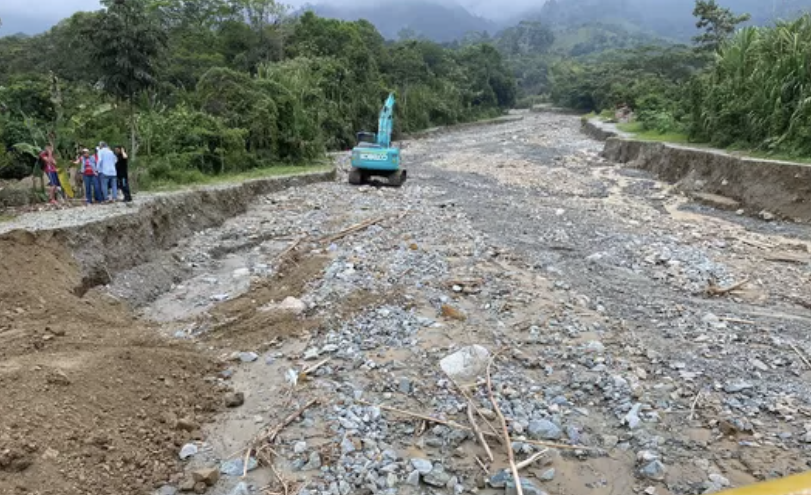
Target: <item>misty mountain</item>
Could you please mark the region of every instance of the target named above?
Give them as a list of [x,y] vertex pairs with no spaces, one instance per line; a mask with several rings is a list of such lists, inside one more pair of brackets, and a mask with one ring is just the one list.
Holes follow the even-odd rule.
[[[592,23],[615,24],[631,31],[641,31],[681,41],[687,41],[696,34],[695,19],[692,14],[696,0],[549,0],[541,7],[528,10],[516,17],[511,22],[527,19],[539,20],[558,27],[569,27]],[[751,25],[765,25],[779,19],[792,18],[811,8],[811,0],[718,0],[719,5],[726,7],[737,13],[748,13],[752,15]]]
[[449,42],[460,38],[467,33],[485,31],[493,33],[499,26],[494,22],[475,15],[457,4],[427,0],[414,0],[406,1],[388,0],[366,5],[342,5],[321,3],[307,6],[304,10],[311,10],[319,16],[351,21],[365,19],[372,23],[385,38],[396,40],[401,30],[411,31],[411,34],[438,42]]

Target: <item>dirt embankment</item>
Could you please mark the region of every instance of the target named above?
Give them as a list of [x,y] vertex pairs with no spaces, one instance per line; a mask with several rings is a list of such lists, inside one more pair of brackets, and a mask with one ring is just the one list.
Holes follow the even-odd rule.
[[154,197],[136,208],[76,226],[34,230],[19,228],[0,235],[0,489],[0,494],[149,494],[162,483],[175,481],[183,472],[177,454],[182,445],[201,436],[200,426],[222,407],[221,389],[214,383],[222,365],[189,344],[159,338],[156,330],[134,316],[127,304],[94,287],[107,283],[119,272],[163,260],[161,253],[185,237],[245,211],[257,195],[334,178],[331,173],[250,182]]
[[[698,200],[708,199],[717,207],[740,208],[749,214],[760,215],[768,219],[778,217],[799,222],[811,222],[811,167],[798,163],[741,157],[717,150],[694,148],[672,144],[634,140],[618,134],[616,130],[592,121],[584,121],[583,131],[593,137],[607,141],[602,157],[655,173],[660,179],[673,183],[678,183],[678,188]],[[721,201],[727,197],[734,201]]]

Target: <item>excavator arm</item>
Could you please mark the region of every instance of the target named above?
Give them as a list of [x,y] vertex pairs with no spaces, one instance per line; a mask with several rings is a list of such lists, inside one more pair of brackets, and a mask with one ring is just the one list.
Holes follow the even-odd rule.
[[380,113],[379,120],[377,138],[377,144],[384,148],[389,148],[391,145],[391,138],[393,126],[393,114],[395,102],[395,98],[393,93],[390,93]]

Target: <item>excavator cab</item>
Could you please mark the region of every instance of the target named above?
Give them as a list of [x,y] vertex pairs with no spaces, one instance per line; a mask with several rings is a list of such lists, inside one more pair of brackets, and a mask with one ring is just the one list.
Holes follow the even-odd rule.
[[376,144],[376,133],[370,132],[362,131],[357,133],[357,145],[368,144]]

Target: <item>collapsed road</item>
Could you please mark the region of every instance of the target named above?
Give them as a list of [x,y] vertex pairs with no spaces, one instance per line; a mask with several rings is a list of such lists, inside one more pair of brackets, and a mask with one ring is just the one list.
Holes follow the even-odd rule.
[[522,120],[446,132],[404,143],[404,159],[411,181],[401,189],[350,186],[344,178],[258,196],[246,212],[180,240],[157,261],[111,273],[107,284],[80,294],[71,291],[80,270],[54,239],[21,230],[2,237],[3,296],[0,300],[0,493],[112,493],[317,494],[520,493],[513,480],[501,419],[503,415],[525,494],[701,494],[804,471],[811,438],[811,360],[809,272],[811,229],[801,225],[767,222],[693,204],[670,185],[598,157],[603,145],[581,134],[577,117],[526,113]]

